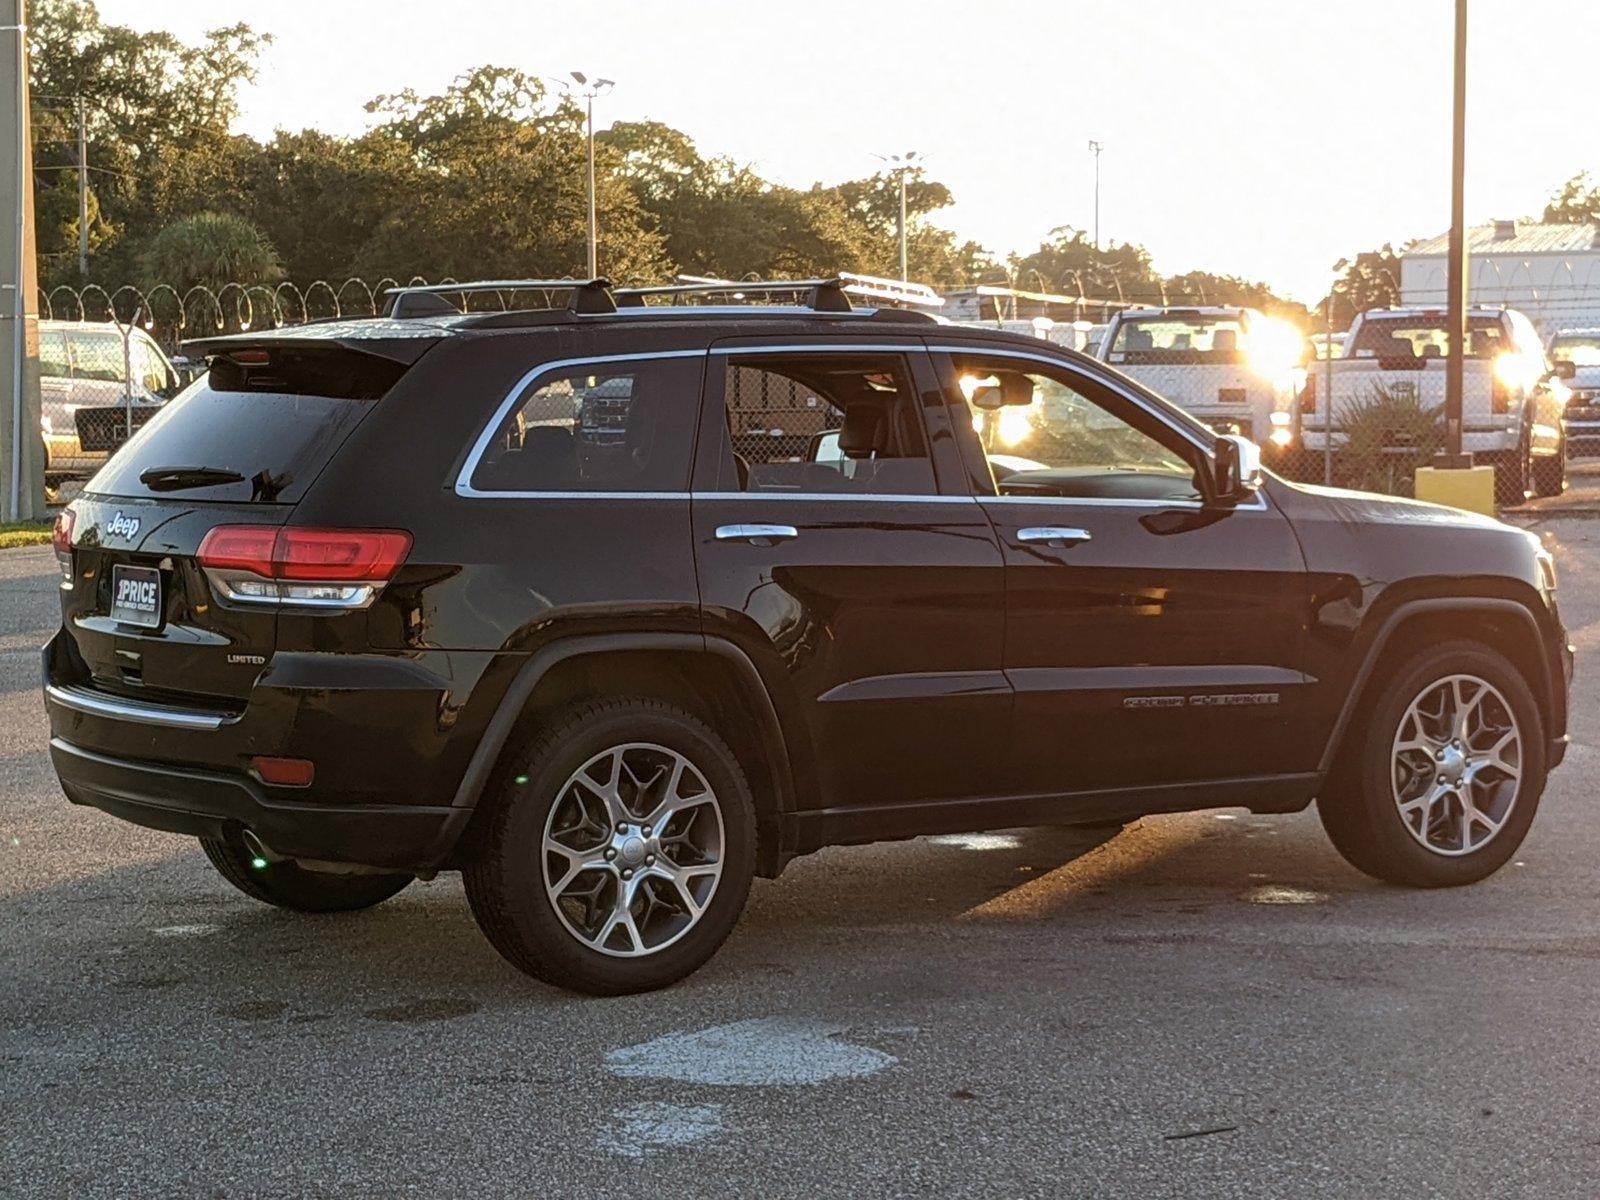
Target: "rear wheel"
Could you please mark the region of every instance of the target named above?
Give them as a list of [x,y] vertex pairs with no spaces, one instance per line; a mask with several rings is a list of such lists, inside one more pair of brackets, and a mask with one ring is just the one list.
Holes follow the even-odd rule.
[[270,862],[253,856],[236,833],[218,839],[200,838],[201,845],[208,859],[222,876],[238,890],[258,901],[299,912],[338,912],[365,909],[386,900],[407,886],[414,877],[409,874],[349,874],[312,871],[287,861]]
[[653,699],[591,701],[573,709],[505,757],[481,851],[464,873],[467,895],[477,922],[496,949],[519,970],[551,984],[597,995],[639,992],[675,983],[701,966],[726,939],[744,906],[754,872],[756,823],[749,789],[736,758],[715,732],[689,714]]
[[1534,818],[1545,781],[1545,749],[1539,712],[1527,683],[1507,658],[1475,642],[1455,641],[1421,651],[1399,667],[1383,685],[1341,753],[1341,761],[1318,804],[1320,819],[1337,849],[1358,869],[1381,880],[1418,887],[1453,886],[1475,882],[1498,870],[1517,850]]
[[1498,506],[1510,506],[1523,503],[1527,499],[1531,469],[1531,452],[1524,446],[1515,451],[1508,452],[1494,463],[1495,499]]
[[1534,458],[1532,471],[1534,492],[1538,497],[1551,497],[1561,495],[1567,489],[1566,461],[1568,456],[1564,439],[1556,455]]

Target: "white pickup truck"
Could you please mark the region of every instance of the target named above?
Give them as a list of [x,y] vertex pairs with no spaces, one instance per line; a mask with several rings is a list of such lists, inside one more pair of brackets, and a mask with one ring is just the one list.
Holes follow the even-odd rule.
[[1289,454],[1295,442],[1299,390],[1303,385],[1311,345],[1296,328],[1245,307],[1169,307],[1130,309],[1115,314],[1100,341],[1097,357],[1224,433],[1238,433],[1262,443],[1269,458]]
[[1557,331],[1549,340],[1546,351],[1553,363],[1571,362],[1572,377],[1569,382],[1572,395],[1564,411],[1564,425],[1568,457],[1579,457],[1600,453],[1600,328],[1587,327]]
[[[1569,392],[1549,368],[1539,336],[1528,318],[1515,310],[1475,306],[1469,309],[1463,380],[1462,449],[1496,470],[1496,492],[1501,504],[1517,501],[1531,489],[1538,495],[1556,495],[1565,488],[1565,452],[1562,413]],[[1442,409],[1445,401],[1447,318],[1444,308],[1388,308],[1360,313],[1346,336],[1341,357],[1314,365],[1302,395],[1301,429],[1304,449],[1315,457],[1329,447],[1329,411],[1332,407],[1331,441],[1336,477],[1352,423],[1363,406],[1389,401],[1414,401],[1425,409]]]

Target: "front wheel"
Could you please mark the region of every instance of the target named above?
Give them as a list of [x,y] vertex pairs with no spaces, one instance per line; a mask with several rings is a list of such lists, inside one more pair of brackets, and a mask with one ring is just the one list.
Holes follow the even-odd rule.
[[654,699],[616,699],[580,704],[510,753],[502,763],[481,848],[464,873],[467,896],[476,920],[495,948],[518,969],[550,984],[597,995],[632,993],[666,986],[689,975],[711,957],[734,927],[755,874],[755,816],[749,789],[737,759],[719,737],[696,717]]
[[356,911],[374,906],[401,891],[415,878],[409,874],[351,874],[314,871],[285,860],[272,862],[255,857],[236,833],[220,838],[200,838],[202,849],[216,870],[238,890],[258,901],[294,911],[313,913]]
[[1425,649],[1401,665],[1384,683],[1341,753],[1341,761],[1318,804],[1320,818],[1336,848],[1354,867],[1381,880],[1418,887],[1455,886],[1479,881],[1500,868],[1518,849],[1534,818],[1545,781],[1546,756],[1540,712],[1523,677],[1504,656],[1476,642],[1456,641]]
[[1568,458],[1565,440],[1556,455],[1535,458],[1532,472],[1535,496],[1543,497],[1551,497],[1563,494],[1567,487],[1566,463]]

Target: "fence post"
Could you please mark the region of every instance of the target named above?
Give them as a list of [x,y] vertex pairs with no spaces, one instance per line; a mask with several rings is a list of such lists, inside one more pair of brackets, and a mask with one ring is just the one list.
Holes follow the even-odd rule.
[[46,515],[43,484],[43,444],[40,430],[39,345],[33,203],[32,150],[29,110],[25,0],[0,0],[0,127],[10,131],[10,145],[0,145],[0,191],[9,220],[0,231],[0,377],[6,401],[0,405],[0,442],[5,454],[0,472],[0,519],[10,521],[40,518]]

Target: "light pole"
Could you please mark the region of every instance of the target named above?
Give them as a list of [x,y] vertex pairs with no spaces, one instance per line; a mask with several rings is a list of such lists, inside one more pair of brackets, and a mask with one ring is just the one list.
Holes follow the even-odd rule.
[[1097,251],[1100,246],[1100,157],[1103,147],[1103,143],[1091,138],[1088,142],[1088,148],[1094,157],[1094,234],[1093,239],[1094,247]]
[[881,160],[891,164],[891,170],[897,172],[899,177],[899,195],[898,234],[900,278],[902,282],[908,282],[907,209],[907,172],[913,168],[913,161],[919,156],[915,150],[907,153],[887,156],[875,155]]
[[614,81],[598,78],[591,81],[583,72],[573,71],[569,74],[583,90],[582,94],[586,101],[586,111],[588,202],[587,274],[590,279],[598,278],[596,177],[595,172],[594,101],[596,97],[608,91],[615,86]]

